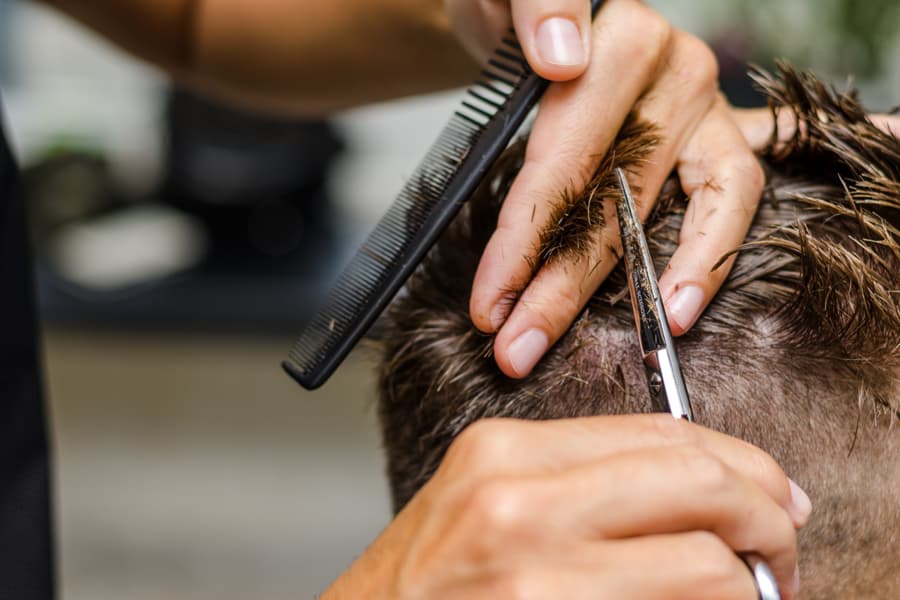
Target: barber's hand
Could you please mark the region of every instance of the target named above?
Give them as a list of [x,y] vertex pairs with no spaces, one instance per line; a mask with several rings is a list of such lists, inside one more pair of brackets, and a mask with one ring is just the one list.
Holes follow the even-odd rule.
[[678,249],[659,282],[673,334],[680,335],[691,327],[729,273],[733,259],[713,271],[718,258],[740,245],[755,213],[764,181],[763,173],[718,89],[716,60],[710,49],[699,40],[670,26],[662,17],[638,0],[607,0],[591,25],[588,0],[445,0],[459,37],[475,56],[485,57],[511,22],[532,68],[543,77],[556,81],[546,93],[528,145],[525,163],[503,206],[496,229],[485,250],[475,278],[469,311],[479,330],[497,334],[494,349],[497,364],[509,377],[525,377],[548,348],[565,332],[590,297],[615,266],[620,243],[614,207],[608,204],[606,224],[596,232],[593,248],[583,256],[554,261],[532,274],[541,231],[565,191],[579,192],[612,142],[626,115],[637,103],[642,117],[659,125],[662,140],[632,184],[641,218],[647,217],[666,177],[675,168],[690,199]]
[[[785,109],[777,111],[777,132],[775,128],[776,122],[773,118],[771,109],[765,108],[741,109],[733,108],[731,112],[743,136],[754,151],[763,151],[773,140],[773,134],[777,133],[775,144],[776,149],[781,144],[786,144],[794,137],[797,129],[796,117],[792,111]],[[873,113],[868,115],[869,120],[882,131],[900,139],[900,116],[895,114]]]
[[465,49],[474,57],[484,63],[498,46],[503,35],[513,26],[529,63],[538,74],[549,80],[562,81],[573,79],[583,73],[590,59],[591,17],[589,0],[445,0],[446,8],[454,29]]
[[811,509],[809,501],[767,454],[745,442],[661,414],[537,422],[497,420],[479,422],[463,432],[453,444],[437,472],[376,541],[324,595],[323,600],[344,599],[607,598],[651,600],[756,600],[753,576],[736,553],[756,553],[771,566],[785,600],[796,598],[798,585],[795,529],[805,524]]

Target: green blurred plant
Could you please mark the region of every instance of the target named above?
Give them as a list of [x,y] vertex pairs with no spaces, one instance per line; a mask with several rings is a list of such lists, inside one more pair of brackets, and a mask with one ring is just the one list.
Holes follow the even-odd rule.
[[895,42],[900,24],[900,0],[736,0],[734,7],[744,26],[757,42],[753,52],[754,60],[766,62],[774,55],[787,57],[806,66],[829,70],[838,73],[854,73],[863,77],[871,77],[883,73],[887,52]]
[[840,65],[846,69],[853,67],[864,75],[873,75],[881,72],[884,67],[885,50],[894,40],[900,15],[900,3],[896,0],[833,0],[832,19],[833,25],[856,50],[855,65]]

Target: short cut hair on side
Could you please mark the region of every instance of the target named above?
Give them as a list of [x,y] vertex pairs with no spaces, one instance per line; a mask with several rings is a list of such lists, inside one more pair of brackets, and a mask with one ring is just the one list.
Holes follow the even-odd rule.
[[[900,598],[900,435],[896,426],[900,408],[900,141],[872,124],[853,90],[838,91],[812,76],[780,63],[775,74],[755,71],[755,81],[766,94],[776,122],[792,121],[796,127],[786,142],[777,130],[758,157],[768,177],[761,204],[727,281],[695,326],[676,342],[698,423],[749,441],[770,453],[811,496],[817,509],[800,537],[804,598]],[[493,338],[476,330],[468,315],[468,300],[477,263],[496,222],[501,203],[524,158],[524,139],[512,144],[386,313],[379,383],[379,412],[395,509],[399,511],[434,472],[453,439],[469,424],[487,417],[550,419],[593,415],[650,412],[651,406],[622,265],[599,288],[568,332],[554,345],[528,378],[513,381],[500,372],[491,354]],[[659,138],[658,127],[639,118],[639,108],[628,119],[586,189],[562,194],[550,225],[542,233],[534,269],[560,258],[594,261],[603,202],[619,193],[613,171],[616,166],[635,174]],[[687,201],[675,174],[665,184],[645,228],[659,273],[675,251]]]

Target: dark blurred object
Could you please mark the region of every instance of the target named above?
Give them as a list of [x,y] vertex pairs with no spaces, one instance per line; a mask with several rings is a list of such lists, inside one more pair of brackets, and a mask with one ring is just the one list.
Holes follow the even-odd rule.
[[347,237],[333,217],[327,192],[328,168],[342,146],[328,123],[247,115],[177,91],[170,98],[167,112],[168,142],[165,175],[157,198],[130,198],[115,188],[103,157],[80,152],[49,155],[26,174],[32,224],[38,244],[41,303],[46,318],[57,324],[150,328],[292,332],[306,319],[349,251]]
[[732,105],[739,107],[757,107],[765,105],[765,98],[754,86],[748,74],[748,65],[753,47],[753,42],[745,31],[733,30],[710,40],[710,45],[716,55],[719,65],[719,82],[721,90]]
[[14,79],[15,75],[12,57],[14,55],[12,51],[12,22],[13,0],[0,0],[0,84],[5,85],[9,85],[15,83]]
[[28,200],[29,222],[32,240],[40,252],[60,228],[75,221],[93,218],[120,205],[123,199],[119,198],[109,177],[108,165],[101,155],[81,150],[55,150],[47,153],[43,160],[24,169],[22,175],[23,186]]
[[734,14],[730,16],[731,27],[739,38],[741,34],[754,41],[749,60],[764,67],[771,66],[773,59],[783,58],[790,60],[796,67],[813,69],[821,73],[830,73],[843,80],[849,74],[864,80],[876,80],[885,76],[892,66],[891,49],[895,47],[900,19],[900,0],[809,0],[786,2],[782,0],[740,0],[734,4]]
[[886,50],[893,41],[898,28],[898,18],[900,18],[900,2],[896,0],[839,0],[834,2],[831,19],[834,29],[841,32],[844,39],[843,51],[836,54],[835,58],[839,70],[855,73],[862,76],[873,76],[882,73],[885,65]]
[[308,237],[332,226],[326,186],[328,168],[342,146],[329,123],[315,120],[295,120],[246,114],[177,89],[169,98],[167,120],[169,135],[166,159],[166,177],[162,197],[179,208],[200,218],[210,229],[214,252],[251,256],[258,254],[277,257],[290,254]]

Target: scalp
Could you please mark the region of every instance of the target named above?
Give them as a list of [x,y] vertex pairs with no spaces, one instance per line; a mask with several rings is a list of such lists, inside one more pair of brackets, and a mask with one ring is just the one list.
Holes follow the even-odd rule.
[[[900,401],[900,142],[871,125],[852,92],[836,93],[813,78],[782,66],[778,77],[756,74],[775,111],[792,111],[799,125],[788,143],[772,143],[759,157],[767,179],[762,201],[749,234],[722,289],[693,329],[678,340],[678,351],[698,422],[763,447],[812,496],[818,511],[801,537],[804,565],[818,581],[806,585],[807,598],[832,598],[841,585],[853,597],[882,597],[889,584],[900,587],[894,568],[900,558],[900,510],[896,492],[900,476],[900,444],[897,423]],[[495,226],[501,202],[524,157],[523,141],[511,147],[390,308],[381,370],[379,407],[395,506],[399,510],[433,473],[453,439],[470,424],[486,417],[549,419],[588,415],[650,412],[651,407],[623,270],[616,269],[591,299],[575,323],[524,381],[507,379],[491,357],[492,338],[474,329],[467,313],[471,284],[482,250]],[[589,187],[561,197],[553,227],[541,234],[540,262],[587,253],[599,199],[616,192],[609,178],[613,165],[636,169],[655,142],[655,128],[632,115]],[[677,247],[686,201],[677,178],[668,180],[645,227],[659,273]],[[855,586],[863,572],[879,581],[880,596]]]

